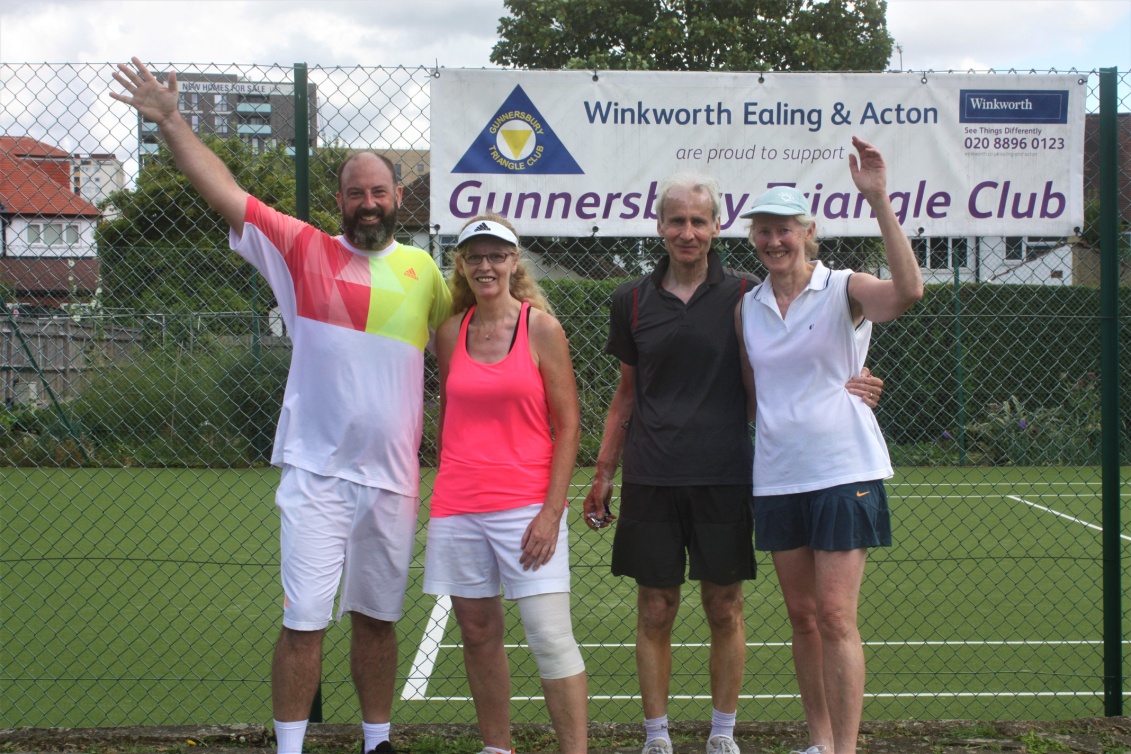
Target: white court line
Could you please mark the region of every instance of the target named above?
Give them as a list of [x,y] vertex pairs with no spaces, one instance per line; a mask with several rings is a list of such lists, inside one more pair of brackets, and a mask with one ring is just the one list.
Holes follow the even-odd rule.
[[401,696],[402,700],[421,700],[428,699],[427,692],[429,680],[439,653],[451,610],[451,602],[450,597],[443,595],[437,597],[436,604],[431,612],[428,623],[414,659],[413,664],[405,683]]
[[[1085,521],[1074,516],[1069,515],[1038,504],[1014,495],[1005,495],[1006,498],[1022,503],[1057,516],[1083,525],[1091,529],[1101,532],[1103,531],[1102,527]],[[1127,541],[1131,541],[1131,536],[1121,534],[1120,538]]]
[[[990,692],[925,692],[865,693],[865,698],[919,698],[926,697],[937,698],[1018,697],[1086,697],[1099,698],[1104,695],[1104,691],[1057,691],[1023,692],[1000,691]],[[739,700],[796,700],[800,698],[798,694],[740,694]],[[640,699],[639,695],[591,695],[588,699],[596,701],[631,701]],[[449,697],[429,697],[427,701],[448,702],[472,702],[471,696],[451,696]],[[675,700],[703,701],[712,699],[710,695],[673,695],[668,698]],[[513,696],[511,701],[544,701],[544,696]],[[1131,696],[1131,691],[1124,691],[1123,696]]]
[[[942,494],[934,495],[907,495],[897,496],[901,499],[915,498],[921,500],[953,500],[979,502],[986,498],[1000,493],[991,491],[983,493],[973,494],[946,495]],[[1039,493],[1029,495],[1033,497],[1054,497],[1060,499],[1095,499],[1098,494],[1087,494]],[[1124,496],[1131,500],[1131,492]]]
[[[863,642],[863,646],[870,647],[955,646],[964,647],[985,646],[1099,646],[1104,644],[1104,640],[1037,640],[1033,641],[1019,640],[1000,640],[994,641],[973,640],[969,641],[895,641],[887,642],[877,641]],[[635,645],[627,643],[612,644],[608,643],[579,643],[578,647],[586,649],[604,648],[613,649],[633,649]],[[746,642],[747,648],[789,648],[792,644],[788,642]],[[672,645],[673,649],[694,648],[708,648],[710,643],[677,643]],[[443,650],[453,650],[461,648],[459,644],[442,644],[438,647]],[[525,644],[504,644],[505,649],[527,648]],[[1120,642],[1126,645],[1131,645],[1131,639]]]
[[[1081,491],[1068,490],[1066,494],[1083,494],[1087,492],[1098,494],[1102,491],[1102,483],[1098,480],[1094,482],[1022,482],[1006,480],[979,482],[921,482],[889,483],[891,480],[885,480],[885,488],[889,490],[900,490],[900,494],[907,494],[907,490],[932,490],[942,488],[970,488],[975,492],[992,492],[997,489],[1004,488],[1016,489],[1020,487],[1027,487],[1035,490],[1039,488],[1085,488]],[[1126,484],[1121,484],[1121,495],[1127,495],[1131,493]],[[1051,492],[1045,494],[1055,494]]]

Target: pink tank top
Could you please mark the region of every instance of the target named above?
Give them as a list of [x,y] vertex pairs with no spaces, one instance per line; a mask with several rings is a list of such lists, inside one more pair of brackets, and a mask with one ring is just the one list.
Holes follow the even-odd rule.
[[543,382],[531,354],[528,332],[529,303],[522,304],[516,336],[507,356],[495,365],[476,362],[467,353],[467,328],[474,306],[463,319],[448,371],[440,464],[431,499],[431,516],[436,517],[505,510],[544,502],[548,486],[553,452],[550,417]]

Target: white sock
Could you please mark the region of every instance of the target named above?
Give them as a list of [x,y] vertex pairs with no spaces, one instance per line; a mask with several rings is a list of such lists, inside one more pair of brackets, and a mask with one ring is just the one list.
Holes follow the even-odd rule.
[[712,726],[709,737],[720,735],[733,739],[736,717],[736,712],[732,713],[723,713],[716,709],[713,709]]
[[668,717],[665,715],[661,717],[650,719],[645,719],[645,728],[646,734],[645,739],[645,743],[657,739],[664,739],[670,743],[671,741],[668,729]]
[[505,750],[495,747],[488,746],[484,746],[484,751],[489,752],[493,752],[496,754],[513,754],[514,750],[512,749]]
[[390,733],[391,723],[368,723],[362,722],[364,741],[364,752],[368,753],[374,750],[378,744],[390,740]]
[[274,725],[278,748],[278,754],[301,754],[304,736],[309,720],[283,722],[275,720]]

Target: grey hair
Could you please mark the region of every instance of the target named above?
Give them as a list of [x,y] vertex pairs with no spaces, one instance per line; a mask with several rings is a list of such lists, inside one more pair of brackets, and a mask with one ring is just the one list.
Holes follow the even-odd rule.
[[654,210],[659,221],[663,222],[663,208],[668,194],[674,189],[686,189],[696,192],[706,193],[710,200],[712,208],[712,220],[719,220],[721,208],[720,190],[718,183],[714,178],[694,173],[678,173],[664,179],[660,184]]

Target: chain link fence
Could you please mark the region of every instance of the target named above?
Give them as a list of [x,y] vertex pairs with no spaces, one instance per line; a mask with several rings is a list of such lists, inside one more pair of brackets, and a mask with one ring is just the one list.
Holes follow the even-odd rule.
[[[6,306],[0,313],[0,561],[0,725],[7,727],[270,721],[269,665],[281,614],[274,470],[267,465],[290,348],[267,285],[227,247],[227,229],[179,174],[154,127],[108,97],[113,66],[0,64],[0,290]],[[896,322],[876,327],[871,361],[887,387],[878,414],[898,469],[890,485],[896,546],[873,552],[861,600],[861,628],[869,661],[865,718],[1070,718],[1104,714],[1100,426],[1117,423],[1127,464],[1131,423],[1126,288],[1121,298],[1123,402],[1117,414],[1101,413],[1096,74],[1091,72],[1087,122],[1085,226],[1073,238],[917,238],[913,242],[929,285],[923,302]],[[610,537],[587,532],[577,519],[619,369],[603,352],[609,298],[618,281],[648,271],[663,250],[658,238],[527,238],[530,256],[569,336],[581,394],[583,432],[571,522],[574,627],[587,660],[594,720],[631,721],[641,717],[634,661],[634,586],[608,575]],[[313,224],[337,233],[336,168],[348,148],[373,148],[390,156],[405,187],[398,238],[430,250],[443,266],[449,240],[428,227],[429,95],[433,72],[425,68],[313,68],[306,71],[310,145],[309,214]],[[253,194],[286,212],[296,213],[294,69],[279,66],[154,65],[179,74],[182,112]],[[454,618],[421,588],[423,532],[421,527],[404,620],[394,722],[473,722]],[[760,577],[747,585],[748,655],[739,719],[800,719],[786,616],[768,557],[760,559]],[[674,639],[672,720],[710,718],[706,626],[690,586]],[[348,628],[335,623],[327,632],[320,714],[329,723],[358,719],[348,667]],[[535,665],[524,646],[516,615],[507,616],[517,721],[546,721]],[[1131,219],[1131,91],[1122,73],[1118,120],[1121,275],[1129,274],[1128,223]],[[824,238],[821,255],[831,266],[876,269],[873,243]],[[436,377],[429,364],[423,461],[422,528],[435,465]],[[732,267],[761,272],[749,244],[726,239],[718,245]]]

